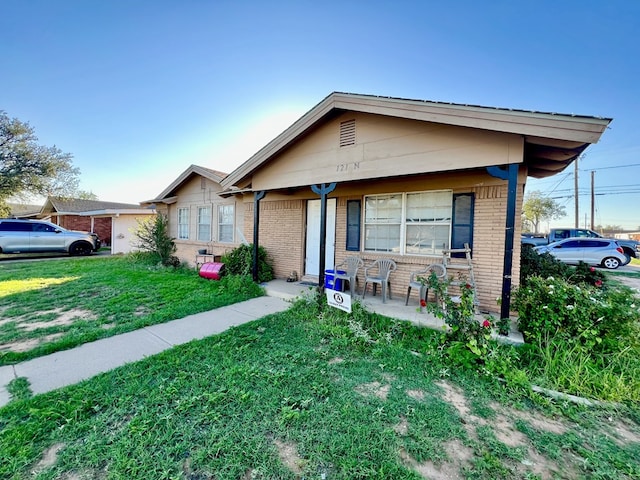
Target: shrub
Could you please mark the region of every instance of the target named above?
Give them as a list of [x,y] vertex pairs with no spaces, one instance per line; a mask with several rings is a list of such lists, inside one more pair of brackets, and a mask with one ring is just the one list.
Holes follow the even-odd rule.
[[[253,245],[241,245],[230,252],[222,256],[222,261],[225,265],[227,273],[238,275],[246,275],[251,276],[253,267]],[[258,250],[258,282],[265,282],[274,279],[273,268],[268,261],[268,256],[265,248],[259,245]]]
[[578,285],[553,277],[544,278],[533,276],[528,279],[527,283],[516,291],[514,305],[519,315],[519,328],[527,342],[545,344],[547,339],[563,340],[567,343],[579,343],[591,349],[602,351],[614,351],[619,349],[620,345],[635,341],[638,337],[638,322],[640,318],[640,312],[630,289],[626,287],[599,287],[582,283]]
[[559,278],[565,278],[570,275],[571,267],[560,261],[549,253],[539,254],[531,246],[523,246],[521,249],[520,274],[520,284],[525,284],[528,278],[535,276],[540,276],[545,278],[551,276]]
[[135,234],[138,240],[135,246],[144,251],[152,253],[157,259],[161,263],[166,266],[179,266],[180,262],[178,258],[173,255],[176,251],[174,240],[169,234],[169,221],[167,216],[159,212],[155,217],[149,218],[138,222],[138,227]]

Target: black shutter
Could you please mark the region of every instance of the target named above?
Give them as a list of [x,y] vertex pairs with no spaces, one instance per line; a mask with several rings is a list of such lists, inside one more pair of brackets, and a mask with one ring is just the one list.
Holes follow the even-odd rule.
[[[473,249],[473,234],[474,212],[474,206],[475,198],[473,193],[465,193],[463,194],[453,194],[453,201],[452,236],[452,249],[463,249],[466,242]],[[464,253],[451,255],[455,257],[465,257]]]
[[346,246],[346,251],[360,251],[361,218],[361,200],[349,200],[347,203],[347,223]]

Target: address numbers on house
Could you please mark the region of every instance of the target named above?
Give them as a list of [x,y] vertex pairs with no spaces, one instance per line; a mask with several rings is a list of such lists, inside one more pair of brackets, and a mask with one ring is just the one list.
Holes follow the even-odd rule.
[[343,163],[337,164],[336,168],[336,172],[340,172],[345,173],[355,171],[359,169],[360,167],[360,162],[349,162],[347,163]]

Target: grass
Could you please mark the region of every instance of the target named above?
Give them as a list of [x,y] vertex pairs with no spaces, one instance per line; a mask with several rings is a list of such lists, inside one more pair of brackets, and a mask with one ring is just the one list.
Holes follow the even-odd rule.
[[627,408],[590,410],[551,402],[541,397],[512,392],[488,376],[452,367],[436,347],[438,333],[364,312],[357,304],[351,317],[334,309],[320,312],[314,302],[299,302],[291,310],[234,328],[223,334],[180,346],[140,362],[128,365],[74,386],[14,402],[0,410],[0,478],[18,479],[91,478],[164,479],[412,479],[449,477],[499,479],[570,478],[638,478],[640,472],[640,414]]
[[214,282],[200,278],[193,268],[165,268],[133,260],[134,256],[116,257],[65,258],[48,261],[5,263],[0,265],[0,365],[11,364],[76,346],[91,341],[242,301],[262,294],[260,289],[249,279],[230,277]]

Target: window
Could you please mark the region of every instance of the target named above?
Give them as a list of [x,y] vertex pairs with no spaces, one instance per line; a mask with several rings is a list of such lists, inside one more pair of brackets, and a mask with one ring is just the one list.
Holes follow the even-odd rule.
[[453,196],[451,191],[433,191],[412,193],[379,195],[365,197],[365,251],[392,252],[401,254],[418,255],[438,254],[449,247],[452,221]]
[[178,216],[178,239],[189,239],[189,209],[184,207],[181,208],[178,208],[177,214]]
[[[451,244],[451,249],[464,249],[466,244],[473,246],[473,233],[475,196],[472,193],[453,194],[453,210]],[[450,256],[464,258],[466,253],[452,253]]]
[[234,205],[220,205],[218,208],[218,242],[231,243],[234,241]]
[[197,241],[204,241],[208,242],[211,241],[211,207],[198,207],[197,226]]
[[369,196],[365,197],[365,230],[364,249],[368,251],[389,252],[400,252],[401,238],[403,194],[391,194],[389,195],[383,195]]
[[346,248],[347,251],[360,251],[361,218],[361,200],[347,200],[347,225]]

